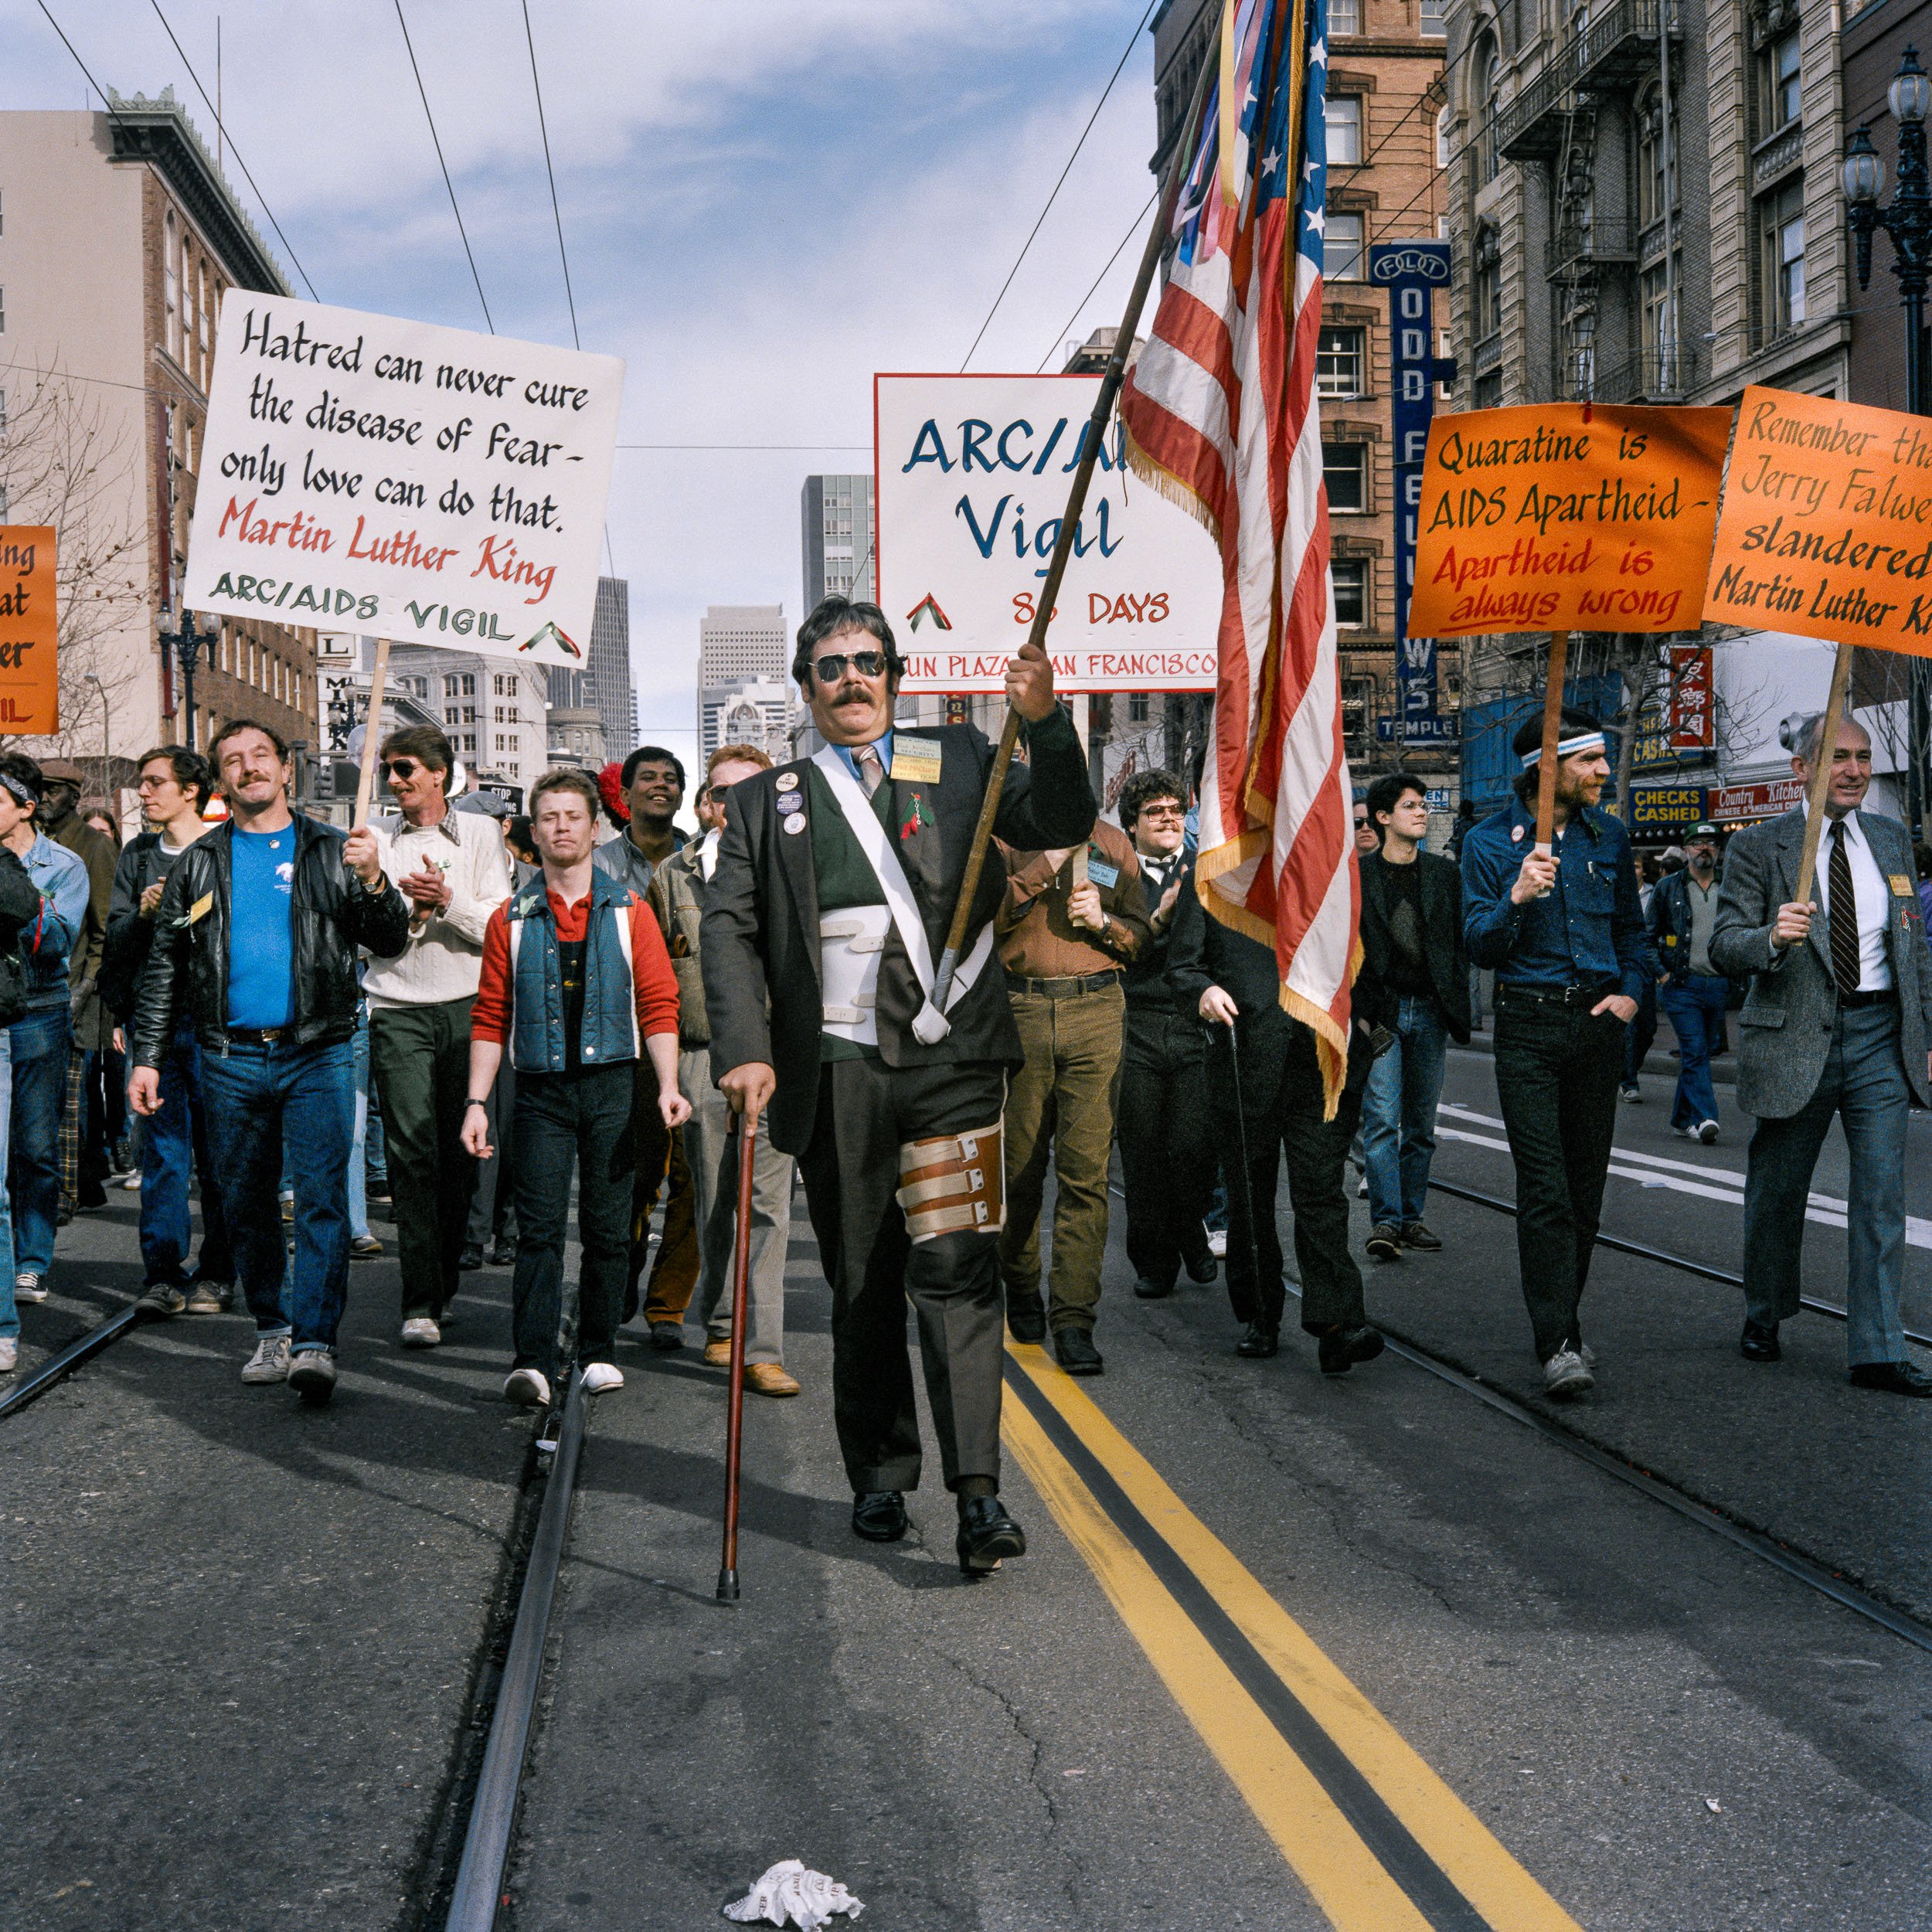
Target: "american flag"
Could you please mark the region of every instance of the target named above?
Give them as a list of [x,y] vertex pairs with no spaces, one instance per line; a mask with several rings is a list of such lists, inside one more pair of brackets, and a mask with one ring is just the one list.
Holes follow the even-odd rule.
[[1212,750],[1202,780],[1197,878],[1204,906],[1213,917],[1276,947],[1284,1008],[1317,1033],[1331,1117],[1343,1086],[1360,910],[1328,562],[1330,530],[1314,383],[1321,306],[1325,189],[1326,0],[1223,0],[1222,58],[1173,217],[1177,249],[1150,338],[1121,397],[1130,461],[1140,476],[1196,515],[1221,545],[1225,578]]

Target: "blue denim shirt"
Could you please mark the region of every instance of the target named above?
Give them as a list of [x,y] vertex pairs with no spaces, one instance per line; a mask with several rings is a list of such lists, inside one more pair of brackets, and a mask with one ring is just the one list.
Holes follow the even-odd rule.
[[41,834],[38,834],[21,862],[43,897],[41,916],[21,934],[19,951],[26,975],[27,1010],[46,1010],[69,1004],[70,995],[70,954],[85,923],[90,902],[90,881],[86,866],[77,855]]
[[1546,896],[1513,905],[1509,893],[1535,839],[1535,817],[1519,801],[1469,830],[1461,852],[1466,945],[1472,963],[1495,971],[1499,982],[1555,986],[1614,984],[1633,1000],[1656,978],[1655,963],[1648,948],[1628,835],[1619,820],[1594,807],[1573,817],[1556,839],[1558,883]]

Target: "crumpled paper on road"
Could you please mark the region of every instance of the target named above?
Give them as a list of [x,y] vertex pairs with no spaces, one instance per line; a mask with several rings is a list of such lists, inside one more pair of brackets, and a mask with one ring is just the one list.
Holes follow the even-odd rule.
[[723,1907],[723,1916],[736,1923],[797,1927],[802,1932],[817,1932],[837,1914],[857,1919],[863,1906],[842,1883],[825,1874],[808,1869],[799,1859],[787,1859],[774,1864],[756,1881],[745,1898]]

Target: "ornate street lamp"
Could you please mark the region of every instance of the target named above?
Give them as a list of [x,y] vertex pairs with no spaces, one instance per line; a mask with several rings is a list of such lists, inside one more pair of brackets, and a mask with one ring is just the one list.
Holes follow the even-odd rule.
[[[1898,186],[1888,207],[1878,203],[1885,184],[1885,167],[1863,125],[1849,136],[1842,174],[1860,290],[1869,287],[1873,234],[1882,228],[1892,240],[1893,270],[1906,317],[1906,398],[1909,413],[1924,415],[1926,369],[1925,303],[1932,261],[1932,179],[1928,177],[1926,121],[1932,110],[1932,79],[1920,65],[1914,47],[1908,45],[1888,91],[1889,104],[1897,126]],[[1916,836],[1923,836],[1925,821],[1929,682],[1925,664],[1914,658],[1908,670],[1908,815]]]
[[196,716],[194,700],[194,680],[197,661],[205,645],[209,670],[216,668],[219,631],[212,628],[204,633],[197,630],[193,611],[183,607],[178,628],[172,631],[163,628],[159,634],[163,648],[174,649],[181,669],[183,702],[186,715],[184,743],[186,749],[196,749]]

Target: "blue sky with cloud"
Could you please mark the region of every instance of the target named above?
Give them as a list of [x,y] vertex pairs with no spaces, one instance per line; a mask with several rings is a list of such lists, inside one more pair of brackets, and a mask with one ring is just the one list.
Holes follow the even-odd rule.
[[[634,667],[647,734],[689,747],[698,621],[707,603],[781,602],[791,624],[801,616],[799,487],[810,471],[868,468],[873,370],[957,369],[1117,61],[1134,51],[971,366],[1026,370],[1118,315],[1134,264],[1131,247],[1070,326],[1069,318],[1151,192],[1151,37],[1135,32],[1147,1],[782,0],[532,0],[531,12],[583,345],[627,359],[624,442],[826,444],[811,451],[621,451],[610,515],[616,567],[631,583]],[[243,6],[160,0],[202,82],[213,93],[216,15],[223,19],[223,120],[321,300],[477,328],[483,322],[391,0],[291,0]],[[567,343],[570,326],[519,0],[403,0],[489,308],[500,333]],[[172,83],[212,148],[214,124],[148,0],[49,0],[55,15],[99,82],[131,95]],[[78,107],[86,83],[32,0],[0,0],[8,50],[0,105]]]

